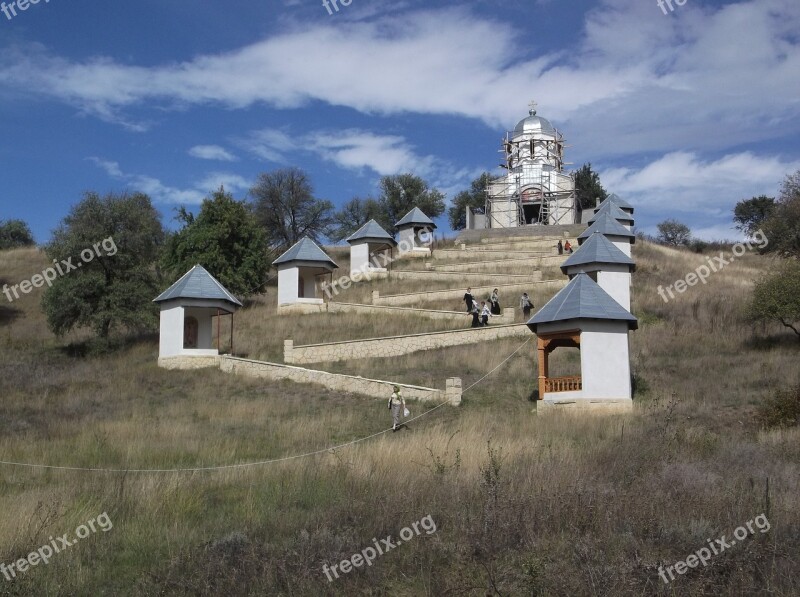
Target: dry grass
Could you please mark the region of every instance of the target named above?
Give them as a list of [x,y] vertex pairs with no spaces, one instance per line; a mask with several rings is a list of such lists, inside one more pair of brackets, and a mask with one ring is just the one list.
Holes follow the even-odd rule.
[[[774,389],[799,382],[797,342],[773,328],[756,335],[741,317],[751,277],[762,268],[763,259],[750,254],[665,305],[656,292],[704,262],[704,256],[637,243],[634,301],[641,328],[630,336],[638,389],[635,413],[623,416],[537,415],[530,397],[537,376],[532,342],[466,395],[461,409],[439,408],[398,434],[389,433],[346,449],[283,463],[211,473],[157,474],[94,474],[5,467],[0,489],[0,561],[10,562],[106,510],[115,528],[90,537],[3,587],[5,594],[269,595],[797,595],[800,591],[797,555],[800,544],[800,444],[797,429],[761,431],[753,421],[754,406]],[[3,346],[0,367],[1,459],[89,466],[166,468],[260,460],[311,451],[372,433],[388,426],[385,398],[339,395],[311,386],[260,383],[215,372],[166,372],[155,367],[156,341],[147,339],[100,356],[79,357],[58,342],[47,332],[33,293],[0,322]],[[337,364],[344,370],[373,377],[404,379],[441,387],[445,376],[462,376],[466,388],[520,346],[521,340],[505,340],[396,358]],[[345,318],[274,318],[269,306],[257,304],[237,316],[237,344],[248,353],[269,352],[288,333],[298,339],[319,329],[319,340],[342,338],[354,323]],[[771,532],[749,538],[667,586],[658,578],[658,566],[672,564],[763,512],[769,516]],[[329,584],[321,570],[430,513],[438,532],[418,537],[363,568]],[[0,277],[17,281],[39,271],[45,262],[36,251],[0,253]],[[378,336],[395,323],[385,317],[374,324]],[[566,354],[555,366],[569,370],[575,357]],[[414,416],[430,407],[410,404]]]

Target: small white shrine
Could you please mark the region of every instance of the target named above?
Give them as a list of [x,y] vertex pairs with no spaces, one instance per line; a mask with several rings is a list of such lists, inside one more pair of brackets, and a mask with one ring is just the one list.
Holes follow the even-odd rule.
[[[205,357],[219,355],[219,318],[223,315],[231,315],[231,352],[233,348],[233,313],[243,304],[200,265],[196,265],[153,301],[160,305],[160,327],[159,360],[175,357]],[[217,317],[217,326],[216,347],[214,346],[213,317]]]
[[324,310],[323,284],[328,281],[332,273],[338,266],[315,242],[308,237],[304,237],[273,262],[278,271],[278,307],[280,311],[316,312]]
[[[626,410],[632,408],[632,394],[628,331],[638,327],[637,319],[610,296],[588,274],[580,272],[575,275],[570,282],[535,314],[527,325],[538,337],[538,405],[545,406],[611,407]],[[578,348],[580,352],[580,375],[550,377],[549,359],[552,351],[564,347]]]
[[433,241],[433,232],[436,228],[436,224],[416,206],[395,224],[398,230],[398,250],[401,255],[415,257],[429,257],[431,253],[430,246]]
[[561,266],[562,272],[572,278],[579,273],[585,273],[602,288],[605,292],[625,309],[630,311],[631,283],[631,275],[636,266],[632,258],[626,255],[603,235],[599,233],[593,233]]
[[392,262],[392,250],[397,244],[393,237],[380,226],[373,218],[345,240],[350,244],[350,272],[351,278],[362,277],[369,279],[378,279],[388,277],[388,272],[386,266]]

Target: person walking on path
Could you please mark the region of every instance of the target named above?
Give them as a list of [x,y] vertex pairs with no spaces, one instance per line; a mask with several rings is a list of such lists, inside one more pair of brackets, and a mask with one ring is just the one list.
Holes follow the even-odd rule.
[[564,245],[564,249],[568,254],[572,254],[573,252],[572,246],[568,239]]
[[474,300],[473,296],[471,292],[471,288],[468,287],[463,299],[466,304],[466,308],[468,313],[472,311]]
[[520,301],[520,305],[523,315],[526,320],[530,318],[531,311],[533,307],[533,304],[529,297],[527,293],[523,293]]
[[388,404],[392,414],[392,427],[393,433],[402,426],[401,417],[405,409],[405,404],[404,399],[401,394],[399,386],[395,385],[393,388],[393,392]]
[[491,315],[501,315],[501,310],[499,302],[499,297],[498,290],[499,289],[495,288],[492,293],[490,298],[491,308]]
[[563,255],[563,253],[564,247],[561,241],[562,240],[559,240],[557,246],[558,255]]
[[488,322],[491,312],[489,307],[484,300],[481,303],[482,310],[481,311],[481,317],[480,321],[482,326],[488,326]]
[[480,314],[478,307],[477,302],[473,302],[472,306],[472,310],[469,312],[472,317],[472,322],[471,327],[476,328],[481,326],[479,318]]

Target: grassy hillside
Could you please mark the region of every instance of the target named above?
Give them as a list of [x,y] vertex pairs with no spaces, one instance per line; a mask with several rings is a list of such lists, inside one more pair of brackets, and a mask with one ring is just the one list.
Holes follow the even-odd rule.
[[[755,408],[777,389],[800,383],[798,342],[778,329],[761,329],[757,338],[742,317],[753,279],[765,266],[764,258],[748,254],[666,304],[656,292],[705,262],[706,256],[639,243],[635,244],[634,309],[641,326],[630,338],[637,389],[634,413],[610,417],[537,413],[530,399],[537,376],[534,341],[507,340],[392,358],[342,363],[321,368],[441,387],[448,376],[462,376],[465,389],[523,345],[505,365],[465,394],[461,408],[440,407],[398,433],[386,433],[346,448],[269,464],[212,471],[141,473],[84,472],[0,465],[0,562],[11,563],[106,511],[114,528],[95,533],[10,581],[0,576],[1,595],[800,595],[800,429],[764,432],[754,421]],[[0,460],[77,467],[123,469],[201,467],[261,461],[312,452],[384,431],[390,424],[385,396],[368,397],[335,393],[312,386],[255,382],[214,371],[170,372],[158,369],[156,336],[97,352],[80,332],[56,339],[46,330],[38,290],[9,305],[0,294]],[[278,360],[285,336],[299,343],[435,329],[443,323],[400,317],[275,317],[273,289],[236,316],[236,352]],[[437,525],[365,566],[329,582],[322,570],[429,515]],[[666,585],[659,576],[659,566],[672,565],[763,513],[771,524]],[[0,285],[29,278],[48,264],[41,252],[27,249],[0,253]],[[555,372],[576,367],[577,354],[566,351],[552,362]],[[370,292],[366,284],[348,292],[354,300]],[[414,416],[432,407],[409,404]]]

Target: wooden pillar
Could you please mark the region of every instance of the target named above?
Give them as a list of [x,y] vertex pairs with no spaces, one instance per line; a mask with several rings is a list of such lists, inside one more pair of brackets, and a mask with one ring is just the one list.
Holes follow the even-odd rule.
[[547,351],[546,353],[547,344],[545,340],[540,337],[538,339],[538,362],[539,374],[538,378],[539,392],[539,400],[543,400],[545,391],[545,382],[548,373],[547,370],[548,366],[547,359]]
[[233,336],[234,318],[234,314],[232,310],[231,315],[231,322],[230,343],[230,356],[234,356]]

